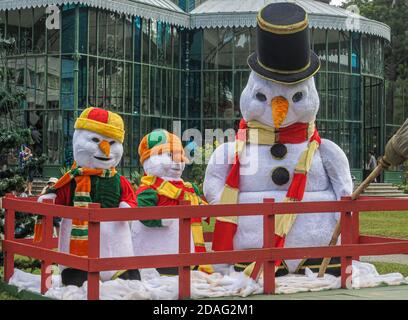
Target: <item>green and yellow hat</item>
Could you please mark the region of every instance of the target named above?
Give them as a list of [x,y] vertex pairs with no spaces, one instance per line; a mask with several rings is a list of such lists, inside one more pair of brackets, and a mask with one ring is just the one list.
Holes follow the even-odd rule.
[[179,137],[163,129],[157,129],[144,136],[139,145],[138,151],[140,159],[141,164],[143,165],[144,161],[153,155],[161,154],[166,153],[173,153],[173,159],[178,162],[189,162],[185,155],[185,152],[182,145],[181,141]]

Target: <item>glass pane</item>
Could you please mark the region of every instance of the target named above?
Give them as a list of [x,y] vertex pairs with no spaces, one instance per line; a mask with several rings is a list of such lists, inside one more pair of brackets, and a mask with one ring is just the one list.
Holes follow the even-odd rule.
[[65,5],[63,8],[62,13],[62,52],[65,53],[73,53],[75,50],[75,7],[69,7]]
[[106,55],[109,57],[115,57],[115,35],[116,37],[115,30],[115,26],[117,18],[118,17],[114,14],[109,13],[107,14],[106,23],[106,38],[107,36],[106,43]]
[[322,71],[326,70],[327,55],[326,48],[326,30],[318,29],[313,29],[313,45],[314,51],[318,56],[320,60],[321,64],[321,66],[320,70]]
[[126,63],[125,66],[124,88],[125,92],[124,101],[124,112],[128,113],[132,113],[132,64],[130,63]]
[[105,63],[104,65],[105,60],[103,59],[99,59],[98,62],[98,69],[97,92],[97,106],[103,108],[105,105]]
[[218,44],[218,68],[221,69],[232,69],[233,60],[232,49],[233,43],[233,39],[234,35],[232,29],[220,29],[218,35],[219,35]]
[[24,89],[25,83],[25,68],[26,62],[25,58],[19,58],[15,60],[15,84],[23,89]]
[[217,85],[218,81],[217,76],[217,72],[203,72],[203,117],[206,118],[211,117],[215,117],[216,113],[217,93]]
[[126,16],[124,22],[125,20],[125,59],[131,61],[132,59],[133,42],[132,39],[132,27],[133,25],[131,16]]
[[360,76],[356,76],[355,75],[351,76],[351,84],[350,82],[351,89],[350,110],[350,112],[349,119],[354,120],[361,120],[361,112],[362,108],[361,99],[361,81]]
[[106,40],[107,20],[107,16],[106,12],[102,11],[98,11],[98,28],[99,26],[98,35],[98,49],[99,55],[105,56],[106,54]]
[[339,69],[339,32],[337,31],[327,30],[328,36],[328,58],[329,66],[328,70],[334,71],[338,71]]
[[365,36],[367,35],[362,35],[362,73],[370,73],[370,63],[369,65],[370,57],[370,42],[369,37]]
[[317,90],[319,94],[320,101],[320,105],[317,117],[319,119],[327,119],[327,106],[328,94],[326,86],[327,85],[326,80],[327,82],[327,73],[323,72],[318,72],[315,77],[315,83]]
[[247,61],[250,51],[250,30],[246,28],[238,28],[234,30],[234,60],[235,68],[238,69],[246,69],[248,68]]
[[188,89],[189,87],[189,100],[188,107],[189,105],[188,113],[188,117],[191,118],[200,118],[201,116],[201,73],[199,72],[190,72],[189,76],[190,76]]
[[225,71],[223,72],[218,72],[218,78],[219,84],[218,91],[219,89],[218,96],[218,117],[223,118],[232,119],[234,116],[233,100],[232,87],[232,72]]
[[88,8],[84,7],[80,7],[79,12],[79,52],[83,53],[87,53],[88,29]]
[[158,60],[157,59],[157,51],[158,47],[157,40],[158,42],[157,27],[157,21],[153,20],[151,21],[150,38],[151,44],[150,42],[151,47],[150,58],[150,63],[153,64],[157,64]]
[[140,62],[141,57],[141,53],[142,43],[141,44],[142,38],[142,34],[141,36],[142,28],[141,30],[142,27],[141,22],[142,24],[142,19],[139,17],[135,17],[134,20],[134,61],[136,62]]
[[48,164],[59,164],[60,162],[59,157],[61,153],[59,149],[60,141],[60,137],[62,129],[62,120],[60,116],[59,111],[48,111],[46,114],[46,124],[47,144],[47,148]]
[[78,85],[78,108],[80,109],[84,109],[88,107],[87,102],[87,74],[88,70],[87,65],[87,60],[85,56],[81,56],[83,57],[79,60],[79,64]]
[[5,38],[5,34],[6,18],[6,12],[4,11],[0,11],[0,38]]
[[351,56],[352,72],[355,73],[360,73],[360,61],[361,57],[360,42],[360,34],[356,33],[357,32],[352,32],[352,58]]
[[92,8],[89,8],[88,15],[89,13],[89,53],[93,55],[97,55],[97,10]]
[[97,59],[89,56],[88,80],[88,91],[89,89],[88,98],[88,102],[89,106],[95,106],[97,105],[96,101],[97,93],[96,89],[97,70]]
[[202,32],[204,32],[204,40],[203,45],[204,43],[203,54],[203,63],[204,61],[203,69],[212,69],[216,68],[217,54],[218,37],[218,33],[217,29],[206,29]]
[[32,9],[22,9],[21,12],[20,34],[21,39],[20,42],[21,53],[27,53],[32,52],[32,47],[33,37],[32,39],[33,31],[32,25],[33,23],[33,13]]
[[124,55],[124,17],[120,16],[116,16],[116,28],[115,47],[116,47],[115,51],[116,55],[114,56],[119,59],[123,59]]
[[240,117],[240,100],[241,94],[247,83],[247,81],[249,77],[250,72],[248,71],[240,71],[234,73],[234,100],[233,104],[234,106],[234,112],[233,117],[237,118]]
[[139,64],[134,64],[134,77],[133,88],[134,97],[133,108],[133,112],[135,115],[139,115],[140,113],[141,93],[141,68]]
[[46,81],[45,72],[46,68],[45,57],[38,57],[36,63],[36,92],[35,96],[36,100],[35,103],[37,108],[45,108],[45,97]]
[[62,109],[74,109],[74,61],[72,57],[68,55],[62,56],[61,61],[61,66],[62,70],[61,75],[61,103]]
[[172,27],[168,24],[166,24],[165,37],[165,52],[166,58],[165,65],[168,67],[172,67],[172,58],[173,52],[172,33]]
[[28,106],[28,108],[33,108],[34,106],[35,100],[36,78],[36,59],[32,57],[28,57],[27,59],[26,72],[26,98]]
[[174,48],[173,61],[173,67],[176,68],[180,68],[180,61],[181,57],[180,53],[181,47],[180,40],[181,42],[180,34],[179,30],[177,28],[173,28],[173,44]]
[[142,48],[143,52],[142,57],[143,59],[141,60],[145,63],[149,63],[150,45],[150,20],[144,19],[143,18],[142,29],[143,33]]
[[180,82],[180,72],[175,70],[173,72],[172,70],[173,80],[172,84],[173,90],[173,97],[172,101],[173,105],[174,115],[175,116],[179,113],[178,109],[180,108],[180,104],[182,99],[184,99],[184,97],[181,97],[180,88],[182,85]]
[[335,73],[329,73],[328,76],[328,115],[331,120],[334,120],[339,119],[339,107],[340,109],[339,102],[339,75]]
[[19,21],[20,19],[19,14],[19,10],[10,10],[12,11],[8,11],[8,21],[7,30],[8,36],[12,42],[13,41],[14,41],[13,54],[18,54],[19,52],[19,43],[20,45],[19,38]]
[[157,22],[157,47],[158,61],[158,65],[164,65],[165,58],[165,54],[164,50],[165,50],[164,46],[165,34],[165,24],[160,22]]
[[350,41],[350,36],[349,32],[340,32],[340,71],[343,72],[349,72],[350,68],[349,67],[349,61]]
[[63,131],[64,145],[64,162],[63,164],[67,167],[71,167],[73,163],[74,159],[73,158],[72,139],[74,128],[74,123],[75,119],[74,114],[72,111],[64,111],[63,114],[63,121],[64,125],[63,127],[64,133]]
[[150,77],[149,66],[142,65],[141,67],[142,71],[142,75],[141,96],[141,106],[142,114],[149,114],[150,94]]
[[192,70],[200,70],[201,68],[201,55],[202,51],[203,31],[201,30],[194,30],[189,34],[190,43],[189,54],[190,52],[189,69]]
[[45,8],[34,8],[34,41],[33,46],[35,54],[36,53],[41,53],[45,51],[45,20],[46,22]]

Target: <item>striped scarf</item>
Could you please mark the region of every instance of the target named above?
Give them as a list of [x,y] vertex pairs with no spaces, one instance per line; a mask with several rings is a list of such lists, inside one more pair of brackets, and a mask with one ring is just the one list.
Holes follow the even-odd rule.
[[[92,202],[91,193],[91,176],[96,176],[104,178],[114,177],[117,173],[115,168],[109,169],[98,169],[77,167],[75,163],[74,163],[73,167],[59,179],[50,191],[54,193],[60,188],[68,184],[74,179],[76,183],[76,186],[73,198],[73,205],[76,207],[87,207]],[[88,256],[88,221],[84,221],[77,219],[72,219],[72,225],[70,241],[70,253],[79,256]]]
[[[196,192],[192,184],[191,183],[182,181],[182,187],[177,186],[170,181],[163,180],[160,177],[147,175],[142,177],[140,187],[148,186],[155,190],[160,195],[179,201],[184,200],[189,201],[191,205],[207,205],[208,203],[201,198]],[[191,230],[196,253],[201,252],[206,252],[203,233],[203,228],[201,218],[191,218]],[[212,273],[214,269],[209,265],[200,265],[198,270],[208,273]]]
[[[311,166],[313,157],[321,142],[319,135],[314,123],[296,123],[288,127],[277,129],[270,127],[255,121],[246,122],[241,120],[239,129],[236,136],[235,151],[235,160],[227,177],[225,186],[221,195],[220,203],[225,204],[233,204],[238,203],[239,191],[240,187],[239,183],[240,171],[240,156],[245,151],[246,143],[266,145],[271,145],[275,143],[288,143],[293,144],[308,141],[307,149],[302,152],[295,168],[293,179],[286,193],[285,202],[291,202],[302,201],[307,183],[307,174]],[[229,217],[217,217],[215,227],[213,249],[217,251],[228,250],[233,250],[233,238],[235,234],[238,220],[238,216],[231,216]],[[275,237],[277,246],[283,246],[285,237],[291,228],[296,218],[296,214],[287,214],[275,216]]]

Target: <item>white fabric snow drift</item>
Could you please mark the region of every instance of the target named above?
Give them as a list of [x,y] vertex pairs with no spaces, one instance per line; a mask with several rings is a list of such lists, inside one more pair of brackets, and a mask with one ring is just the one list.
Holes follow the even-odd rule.
[[[117,279],[100,283],[100,298],[104,300],[137,300],[142,299],[147,300],[178,299],[178,277],[161,277],[154,268],[141,270],[142,281]],[[193,298],[210,298],[226,296],[237,296],[244,297],[254,294],[261,294],[263,290],[263,278],[256,282],[240,273],[232,272],[228,275],[217,273],[210,275],[197,271],[192,271],[191,293]],[[300,292],[317,291],[340,288],[340,278],[325,274],[325,278],[317,278],[317,274],[313,273],[307,268],[305,276],[289,275],[276,278],[276,294],[287,294]],[[408,277],[404,278],[400,273],[392,273],[384,275],[379,275],[374,266],[368,263],[353,261],[353,288],[375,287],[383,284],[392,285],[408,284]],[[52,288],[49,289],[45,296],[57,299],[72,300],[82,300],[87,298],[87,281],[82,287],[70,286],[61,286],[59,276],[53,276]],[[19,288],[40,293],[40,276],[24,272],[16,269],[14,274],[9,283]]]

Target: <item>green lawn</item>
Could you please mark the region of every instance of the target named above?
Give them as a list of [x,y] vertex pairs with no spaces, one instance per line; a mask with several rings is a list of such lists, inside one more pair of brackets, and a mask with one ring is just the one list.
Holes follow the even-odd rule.
[[408,211],[396,211],[392,212],[380,212],[360,213],[360,230],[361,234],[384,236],[395,237],[397,238],[408,239]]

